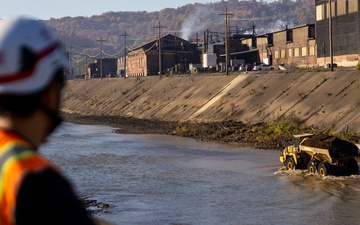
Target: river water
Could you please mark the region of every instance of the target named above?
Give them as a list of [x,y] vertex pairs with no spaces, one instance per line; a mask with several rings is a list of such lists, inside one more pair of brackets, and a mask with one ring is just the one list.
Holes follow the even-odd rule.
[[65,122],[50,138],[40,151],[44,155],[59,165],[75,187],[79,194],[110,205],[107,210],[96,215],[116,224],[135,225],[194,225],[277,224],[360,224],[359,206],[360,194],[360,176],[322,178],[315,175],[309,175],[304,171],[284,171],[279,160],[280,151],[252,149],[243,145],[202,142],[185,138],[160,135],[123,135],[112,133],[113,129],[105,126],[77,125]]

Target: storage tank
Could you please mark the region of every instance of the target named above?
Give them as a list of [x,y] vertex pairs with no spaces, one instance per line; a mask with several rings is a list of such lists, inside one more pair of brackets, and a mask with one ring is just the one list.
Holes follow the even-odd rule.
[[203,68],[215,67],[216,65],[216,54],[212,53],[205,53],[207,54],[203,54]]

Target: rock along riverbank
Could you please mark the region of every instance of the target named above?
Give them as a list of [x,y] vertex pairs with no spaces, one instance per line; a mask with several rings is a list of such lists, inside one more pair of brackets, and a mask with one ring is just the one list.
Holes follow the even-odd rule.
[[281,148],[291,142],[291,136],[296,133],[311,132],[335,133],[346,139],[357,142],[360,129],[360,79],[358,71],[319,72],[282,72],[277,71],[266,73],[235,73],[227,76],[210,74],[193,76],[148,77],[95,79],[89,80],[70,80],[63,93],[62,110],[67,121],[80,123],[103,124],[119,128],[117,132],[126,133],[154,133],[180,135],[205,140],[211,140],[232,141],[255,144],[258,148]]

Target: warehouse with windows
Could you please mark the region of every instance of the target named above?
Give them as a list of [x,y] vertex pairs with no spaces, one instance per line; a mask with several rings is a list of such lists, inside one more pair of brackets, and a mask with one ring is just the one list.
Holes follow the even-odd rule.
[[316,25],[317,59],[318,65],[326,65],[330,63],[331,51],[333,56],[333,62],[340,66],[355,66],[360,60],[360,46],[359,42],[360,28],[359,0],[338,0],[334,1],[320,0],[315,0],[316,14]]

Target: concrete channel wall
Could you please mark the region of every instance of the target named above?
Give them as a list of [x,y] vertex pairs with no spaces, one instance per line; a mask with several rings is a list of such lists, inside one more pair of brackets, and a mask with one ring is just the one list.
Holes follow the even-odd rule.
[[347,130],[360,131],[360,71],[310,72],[295,73],[275,71],[270,73],[240,73],[229,75],[215,75],[179,76],[161,77],[114,78],[83,80],[70,80],[64,92],[62,109],[67,112],[74,112],[86,115],[105,115],[126,116],[173,121],[190,121],[211,122],[227,120],[241,121],[247,123],[270,122],[291,116],[304,120],[307,125],[322,128],[333,127],[338,131]]

